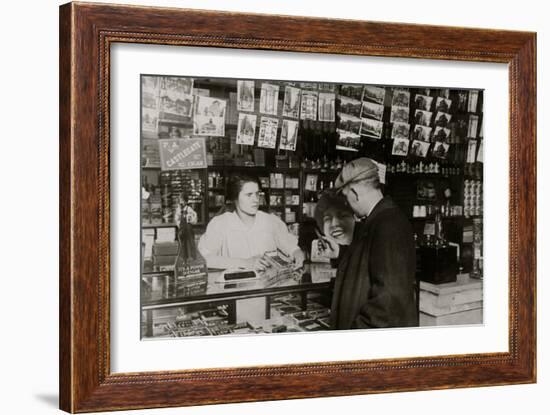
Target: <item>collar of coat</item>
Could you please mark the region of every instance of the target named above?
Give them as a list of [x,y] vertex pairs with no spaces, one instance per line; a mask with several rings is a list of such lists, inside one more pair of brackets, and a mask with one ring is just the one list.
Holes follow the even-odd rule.
[[362,237],[366,231],[369,225],[378,215],[387,210],[396,208],[397,206],[389,196],[384,196],[375,206],[367,217],[363,219],[356,225],[354,233],[356,237]]

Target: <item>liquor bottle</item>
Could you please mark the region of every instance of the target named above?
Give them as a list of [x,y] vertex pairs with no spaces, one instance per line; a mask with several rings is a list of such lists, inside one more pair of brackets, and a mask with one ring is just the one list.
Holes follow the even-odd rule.
[[187,222],[187,215],[182,215],[178,229],[178,244],[179,242],[178,252],[174,266],[174,277],[177,297],[184,297],[205,294],[207,289],[208,275],[206,262],[196,247],[194,233],[192,225]]

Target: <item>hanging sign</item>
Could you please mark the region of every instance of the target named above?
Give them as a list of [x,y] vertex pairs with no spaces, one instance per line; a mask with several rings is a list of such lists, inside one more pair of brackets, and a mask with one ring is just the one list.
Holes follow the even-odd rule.
[[198,138],[166,139],[159,140],[159,145],[161,165],[161,170],[181,170],[207,168],[205,142],[203,137]]

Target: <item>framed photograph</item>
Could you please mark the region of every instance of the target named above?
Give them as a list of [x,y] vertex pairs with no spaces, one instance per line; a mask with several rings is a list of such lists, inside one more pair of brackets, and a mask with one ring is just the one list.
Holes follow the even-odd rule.
[[[526,383],[536,382],[536,184],[536,34],[525,32],[354,21],[101,4],[69,3],[60,7],[60,408],[71,413]],[[352,231],[357,226],[371,226],[385,208],[393,215],[372,253]],[[352,192],[333,192],[350,185],[367,187],[380,199],[366,212],[343,201]],[[387,261],[398,284],[377,284],[376,258],[389,258],[397,251],[406,261]],[[369,302],[354,299],[356,281]],[[312,248],[327,261],[315,262],[309,254]],[[357,264],[369,260],[368,274]],[[267,56],[281,65],[265,65]]]

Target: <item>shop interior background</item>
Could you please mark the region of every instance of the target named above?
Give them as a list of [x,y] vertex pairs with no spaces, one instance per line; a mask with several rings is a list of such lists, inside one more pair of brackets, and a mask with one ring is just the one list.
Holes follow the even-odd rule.
[[[317,252],[316,222],[313,215],[321,195],[331,189],[344,163],[365,156],[377,161],[382,191],[396,202],[411,224],[417,251],[416,307],[420,326],[445,326],[483,323],[483,90],[422,87],[203,77],[146,74],[141,76],[141,217],[143,257],[141,278],[142,334],[143,339],[234,334],[312,332],[330,329],[331,288],[337,267]],[[275,215],[285,223],[307,258],[303,272],[273,262],[273,267],[262,274],[238,275],[243,279],[226,281],[226,273],[207,268],[195,259],[179,259],[181,247],[177,237],[183,209],[192,209],[191,244],[197,247],[208,223],[227,208],[228,182],[236,174],[250,175],[261,180],[260,210]],[[194,271],[180,272],[176,261],[194,265]],[[252,290],[261,290],[251,301]]]

